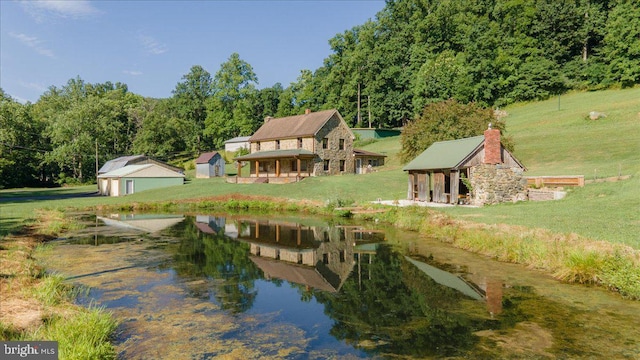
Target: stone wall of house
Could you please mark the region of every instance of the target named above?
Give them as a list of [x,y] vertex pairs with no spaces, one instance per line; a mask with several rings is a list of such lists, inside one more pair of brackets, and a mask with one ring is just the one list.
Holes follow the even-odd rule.
[[523,201],[527,199],[527,180],[523,175],[523,171],[518,168],[513,168],[500,164],[495,165],[483,164],[470,169],[470,180],[473,190],[473,197],[472,202],[476,205],[493,204],[507,202]]
[[[343,173],[354,173],[353,140],[351,131],[339,118],[336,114],[330,119],[316,135],[316,142],[315,146],[316,152],[319,156],[314,163],[314,175],[335,175]],[[323,139],[328,138],[328,148],[323,150]],[[329,160],[329,171],[324,170],[324,160]],[[344,161],[344,171],[340,171],[340,160]],[[344,144],[343,149],[340,149],[340,139],[344,140]]]

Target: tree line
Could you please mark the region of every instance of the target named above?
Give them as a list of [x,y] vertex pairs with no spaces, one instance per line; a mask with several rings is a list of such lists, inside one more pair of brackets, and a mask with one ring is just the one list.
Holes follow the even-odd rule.
[[155,99],[132,93],[123,83],[89,84],[77,76],[60,87],[52,86],[34,103],[21,104],[0,89],[0,188],[95,181],[96,164],[121,155],[145,154],[166,160],[196,156],[199,152],[222,148],[224,141],[236,136],[250,135],[260,126],[266,116],[280,117],[302,113],[307,108],[317,111],[336,107],[350,125],[356,127],[401,127],[422,116],[428,105],[449,100],[489,108],[501,107],[515,102],[540,100],[572,90],[596,90],[614,87],[629,87],[640,83],[640,6],[633,0],[389,0],[375,18],[328,39],[332,51],[317,70],[301,70],[298,79],[285,88],[280,83],[259,90],[258,79],[251,66],[236,53],[232,54],[213,76],[203,66],[195,65],[178,81],[169,98]]

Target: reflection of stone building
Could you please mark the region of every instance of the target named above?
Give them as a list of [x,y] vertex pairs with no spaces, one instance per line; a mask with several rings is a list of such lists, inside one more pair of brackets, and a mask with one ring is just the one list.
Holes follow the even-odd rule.
[[[266,277],[278,278],[322,290],[333,292],[338,291],[350,273],[354,265],[354,256],[357,237],[362,238],[364,233],[349,227],[310,226],[289,222],[259,221],[252,220],[248,221],[238,221],[237,226],[246,230],[238,235],[238,240],[249,243],[252,261],[262,269]],[[377,232],[377,237],[368,237],[379,238],[384,236]]]

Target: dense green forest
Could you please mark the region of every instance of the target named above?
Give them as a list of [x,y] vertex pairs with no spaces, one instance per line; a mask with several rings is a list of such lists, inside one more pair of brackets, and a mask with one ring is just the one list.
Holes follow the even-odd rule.
[[284,116],[302,113],[306,107],[315,110],[337,108],[349,124],[356,127],[400,127],[421,116],[427,105],[449,100],[464,104],[473,103],[486,108],[495,108],[522,101],[540,100],[572,90],[597,90],[614,87],[629,87],[640,83],[640,7],[635,0],[390,0],[374,19],[328,39],[332,51],[317,70],[302,69],[297,80],[285,88],[280,84],[260,89],[258,79],[251,66],[234,52],[213,75],[200,65],[193,65],[177,83],[170,98],[154,99],[129,92],[126,83],[88,84],[79,76],[60,86],[52,86],[34,103],[21,104],[0,89],[0,188],[90,182],[95,180],[96,164],[118,156],[142,153],[162,159],[191,158],[202,151],[222,148],[224,141],[234,136],[249,135],[258,128],[266,116]]

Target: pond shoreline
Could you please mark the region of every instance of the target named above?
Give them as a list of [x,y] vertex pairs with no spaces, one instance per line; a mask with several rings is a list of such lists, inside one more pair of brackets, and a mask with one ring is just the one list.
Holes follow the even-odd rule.
[[[224,196],[186,200],[95,207],[89,210],[107,211],[116,210],[138,211],[187,212],[224,210],[263,213],[282,212],[300,213],[327,216],[352,217],[364,221],[380,222],[406,230],[415,231],[421,237],[428,237],[474,253],[481,254],[503,262],[517,263],[545,272],[563,282],[597,285],[608,289],[630,299],[640,300],[640,251],[624,246],[581,238],[574,234],[555,234],[545,230],[503,225],[484,225],[455,219],[429,208],[415,207],[398,207],[373,204],[361,206],[356,214],[344,206],[350,204],[313,202],[233,194]],[[38,215],[37,226],[24,226],[20,234],[8,236],[2,243],[3,260],[8,259],[12,264],[17,262],[16,270],[3,269],[3,275],[0,279],[3,290],[3,300],[19,298],[38,288],[46,277],[43,270],[33,263],[37,247],[60,235],[73,226],[74,219],[65,216],[52,220],[54,211],[43,211]],[[53,307],[43,302],[32,306],[31,313],[39,314],[40,320],[26,327],[18,326],[4,315],[0,336],[4,339],[15,338],[21,334],[33,333],[34,324],[39,324],[45,315],[68,312],[74,306],[71,300],[61,307]],[[15,272],[4,276],[7,271]],[[18,282],[23,286],[15,286]]]

